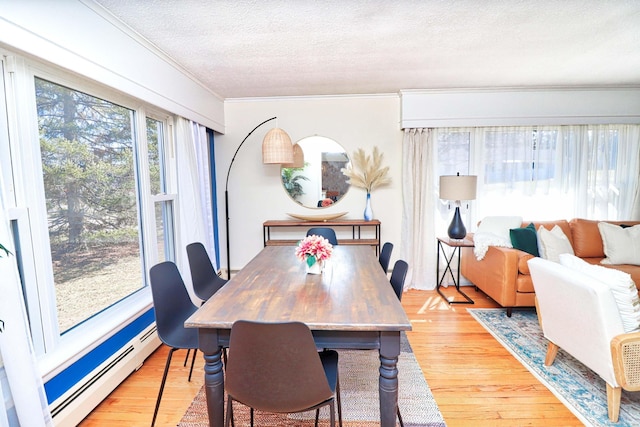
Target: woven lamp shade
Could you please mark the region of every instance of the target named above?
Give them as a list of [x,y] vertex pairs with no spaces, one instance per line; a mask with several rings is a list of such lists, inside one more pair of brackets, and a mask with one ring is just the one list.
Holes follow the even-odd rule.
[[440,199],[453,201],[470,200],[475,200],[476,196],[477,180],[477,176],[464,176],[457,175],[453,176],[440,176],[440,189],[439,193]]
[[283,130],[279,128],[273,128],[267,132],[263,140],[262,148],[263,162],[265,164],[274,164],[293,163],[294,159],[293,152],[293,146],[289,135]]
[[292,163],[286,163],[281,165],[282,167],[289,168],[303,168],[304,166],[304,154],[302,149],[297,143],[293,145],[293,157],[294,159]]

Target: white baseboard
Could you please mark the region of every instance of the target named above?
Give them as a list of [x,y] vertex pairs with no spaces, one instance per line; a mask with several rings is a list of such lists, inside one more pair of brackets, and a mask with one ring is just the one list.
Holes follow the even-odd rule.
[[161,343],[157,335],[155,323],[153,323],[80,381],[71,389],[55,401],[50,404],[50,410],[52,411],[54,424],[58,427],[75,427],[116,388],[133,372],[139,368],[147,357],[158,348]]

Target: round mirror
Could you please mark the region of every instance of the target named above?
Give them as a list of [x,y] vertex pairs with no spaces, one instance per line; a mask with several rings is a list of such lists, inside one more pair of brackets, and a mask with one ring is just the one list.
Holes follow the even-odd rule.
[[349,189],[348,179],[341,171],[349,161],[348,155],[342,146],[332,139],[319,136],[312,136],[301,139],[297,143],[302,150],[304,157],[304,163],[302,167],[281,167],[281,174],[283,186],[289,195],[296,203],[309,208],[319,208],[328,207],[339,201]]

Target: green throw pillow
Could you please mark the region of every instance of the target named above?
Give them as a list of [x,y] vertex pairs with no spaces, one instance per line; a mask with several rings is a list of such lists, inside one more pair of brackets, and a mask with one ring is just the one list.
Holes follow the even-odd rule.
[[537,257],[539,256],[536,230],[534,224],[532,223],[526,227],[513,229],[510,229],[510,237],[512,245],[515,248],[526,252]]

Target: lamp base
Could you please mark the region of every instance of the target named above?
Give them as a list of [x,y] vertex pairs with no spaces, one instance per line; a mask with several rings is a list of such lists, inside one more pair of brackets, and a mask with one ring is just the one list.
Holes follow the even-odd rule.
[[466,236],[466,229],[464,225],[460,214],[460,210],[458,206],[456,206],[453,219],[448,229],[448,234],[449,238],[457,240],[463,240]]

